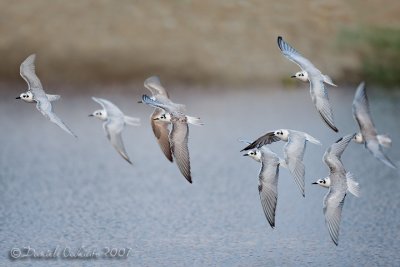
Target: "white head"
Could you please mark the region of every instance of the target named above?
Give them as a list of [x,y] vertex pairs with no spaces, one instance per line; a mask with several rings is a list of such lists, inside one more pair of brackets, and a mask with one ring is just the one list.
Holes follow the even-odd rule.
[[163,113],[165,114],[161,114],[160,116],[154,118],[153,120],[157,120],[165,122],[169,122],[171,121],[171,117],[170,113]]
[[248,156],[255,160],[259,162],[261,162],[261,154],[260,150],[256,149],[251,149],[253,150],[250,150],[245,154],[242,156]]
[[364,139],[361,133],[358,133],[354,136],[353,141],[359,144],[360,144],[364,143]]
[[17,99],[21,99],[25,101],[26,102],[34,102],[34,98],[32,92],[30,91],[28,91],[26,92],[19,95],[21,96],[15,98]]
[[313,184],[317,184],[323,187],[329,188],[331,184],[330,178],[329,177],[325,177],[327,178],[316,180],[318,181],[311,183]]
[[275,130],[274,135],[278,137],[283,141],[288,141],[289,131],[284,129],[281,129],[276,131]]
[[307,82],[308,80],[308,76],[307,72],[303,71],[302,71],[295,73],[295,75],[292,75],[291,78],[296,78],[304,82]]
[[107,120],[107,112],[104,110],[97,110],[95,111],[91,114],[89,114],[89,118],[90,117],[92,116],[97,118],[103,121]]

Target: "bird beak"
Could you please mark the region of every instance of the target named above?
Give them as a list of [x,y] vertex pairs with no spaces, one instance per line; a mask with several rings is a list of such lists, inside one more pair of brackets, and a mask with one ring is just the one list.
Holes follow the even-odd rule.
[[141,100],[136,103],[143,103],[143,101]]
[[155,118],[152,120],[159,120],[159,118]]
[[88,117],[93,117],[94,115],[93,114],[89,114]]
[[312,184],[319,184],[317,182],[313,182]]
[[21,99],[21,97],[19,96],[17,97],[15,98],[17,99]]
[[294,75],[292,75],[291,78],[296,78],[296,76]]
[[249,156],[247,153],[245,154],[242,155],[244,156]]

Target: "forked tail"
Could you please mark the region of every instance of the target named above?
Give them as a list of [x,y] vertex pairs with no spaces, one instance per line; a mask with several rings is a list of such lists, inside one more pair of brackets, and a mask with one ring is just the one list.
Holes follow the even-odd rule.
[[387,148],[391,147],[392,143],[392,141],[390,137],[386,134],[381,134],[383,135],[377,135],[377,137],[379,144],[386,148]]
[[306,138],[306,140],[314,144],[321,145],[322,145],[320,141],[308,134],[305,134]]
[[196,117],[186,116],[187,117],[187,121],[190,125],[191,124],[198,126],[203,126],[204,124],[201,120],[200,118]]
[[327,75],[323,75],[324,82],[332,86],[337,87],[337,85],[333,83],[332,79]]
[[140,126],[140,118],[136,118],[127,116],[124,116],[124,120],[126,124],[134,126]]
[[360,197],[361,194],[360,189],[359,183],[355,181],[353,174],[349,172],[347,172],[346,175],[348,191],[356,197]]

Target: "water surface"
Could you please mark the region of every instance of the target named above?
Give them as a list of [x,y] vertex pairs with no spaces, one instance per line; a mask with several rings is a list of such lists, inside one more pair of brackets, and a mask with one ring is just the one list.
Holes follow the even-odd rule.
[[[128,127],[123,134],[126,147],[134,166],[129,165],[115,152],[104,135],[100,121],[86,116],[99,106],[90,99],[90,95],[67,95],[55,105],[56,112],[80,137],[76,140],[49,122],[31,105],[14,100],[14,94],[3,91],[0,104],[1,141],[0,160],[0,232],[0,266],[63,266],[67,265],[102,266],[124,265],[129,266],[281,266],[285,265],[300,266],[354,266],[395,265],[399,263],[400,229],[400,215],[398,211],[400,192],[400,175],[373,158],[362,146],[352,143],[344,153],[343,160],[346,169],[354,174],[362,188],[362,197],[358,199],[350,195],[345,200],[338,248],[333,245],[324,223],[321,202],[327,190],[310,184],[315,180],[327,176],[328,170],[321,160],[326,147],[343,135],[355,132],[357,128],[351,114],[351,105],[354,89],[331,89],[330,94],[339,134],[333,133],[322,121],[312,105],[307,88],[302,89],[280,90],[255,89],[237,90],[176,90],[171,92],[174,101],[187,104],[190,115],[200,116],[207,125],[203,127],[191,126],[189,143],[194,183],[190,185],[180,174],[176,166],[165,159],[154,139],[148,120],[151,108],[136,103],[144,90],[130,90],[95,94],[115,102],[126,114],[142,118],[142,127]],[[306,167],[306,198],[302,198],[292,178],[284,168],[280,171],[279,192],[275,230],[270,228],[263,214],[257,190],[259,166],[257,162],[241,156],[239,138],[254,139],[267,131],[280,128],[290,128],[307,132],[322,141],[323,146],[308,145],[304,160]],[[39,251],[61,247],[99,249],[106,247],[131,248],[131,254],[124,260],[18,260],[10,262],[8,253],[11,248],[29,246]],[[387,154],[400,166],[399,93],[369,90],[371,108],[376,125],[381,132],[391,134],[394,146]],[[273,144],[272,149],[282,156],[281,144]]]

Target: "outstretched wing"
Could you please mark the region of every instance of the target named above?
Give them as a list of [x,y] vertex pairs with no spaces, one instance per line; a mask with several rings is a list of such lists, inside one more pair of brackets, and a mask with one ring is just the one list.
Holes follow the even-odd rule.
[[304,57],[296,50],[290,45],[287,42],[286,43],[280,35],[277,40],[278,46],[280,49],[283,55],[296,64],[303,70],[307,72],[310,76],[310,73],[319,73],[321,74],[319,70],[315,68],[315,67],[309,60]]
[[367,139],[365,143],[366,148],[371,152],[373,156],[388,166],[394,169],[396,169],[397,168],[395,164],[383,153],[382,148],[379,143],[377,139],[373,139],[369,140]]
[[153,96],[160,95],[164,96],[168,98],[169,98],[169,96],[166,90],[161,84],[159,77],[155,76],[151,76],[144,81],[144,86],[149,90],[150,90]]
[[162,109],[156,108],[152,115],[151,115],[150,119],[153,132],[161,149],[166,157],[169,161],[173,162],[173,160],[170,143],[169,138],[169,128],[168,130],[169,123],[158,120],[154,120],[154,118],[158,117],[165,112]]
[[272,228],[276,227],[275,226],[275,218],[277,202],[278,195],[278,191],[279,165],[279,159],[277,155],[271,151],[268,153],[263,152],[262,167],[259,176],[259,186],[258,186],[261,204],[265,215],[267,220]]
[[77,137],[61,119],[53,112],[51,103],[50,102],[47,98],[40,98],[40,100],[37,100],[36,108],[48,119],[52,122],[59,126],[62,129],[71,135],[75,137]]
[[187,179],[189,183],[192,183],[189,152],[188,147],[188,139],[189,129],[187,123],[181,121],[177,121],[173,123],[172,129],[170,135],[170,140],[171,150],[179,169],[183,176]]
[[181,105],[177,104],[174,104],[174,103],[170,101],[166,102],[162,102],[146,95],[143,95],[142,98],[142,102],[148,105],[153,107],[162,109],[166,111],[168,113],[176,113],[181,111],[180,108]]
[[342,194],[331,189],[327,194],[324,199],[324,206],[323,210],[325,217],[325,222],[329,233],[332,240],[337,247],[339,239],[339,232],[341,219],[341,215],[344,202],[346,194]]
[[108,138],[112,145],[117,151],[128,163],[132,164],[132,163],[125,149],[121,135],[124,128],[124,123],[122,118],[122,120],[116,119],[111,119],[109,118],[103,125],[105,131]]
[[352,134],[343,137],[338,140],[327,149],[323,156],[323,160],[329,168],[331,174],[340,172],[344,172],[344,168],[342,164],[340,159],[342,154],[348,145],[355,135],[356,134]]
[[334,121],[332,109],[331,105],[329,101],[328,93],[325,87],[323,80],[318,76],[314,76],[309,78],[310,84],[310,94],[313,102],[319,113],[324,121],[330,128],[336,132],[338,132],[338,130],[334,123]]
[[35,72],[35,64],[34,66],[36,55],[32,54],[24,60],[20,66],[20,74],[21,76],[27,83],[30,91],[33,93],[35,100],[45,98],[47,99],[46,95],[44,91],[41,83]]
[[269,132],[264,135],[260,137],[256,140],[247,146],[243,149],[241,151],[249,150],[255,148],[259,148],[267,144],[272,144],[270,143],[276,142],[281,140],[279,137],[275,136],[274,132]]
[[305,137],[303,133],[298,133],[294,131],[291,131],[289,136],[288,141],[284,147],[284,151],[285,161],[287,166],[293,177],[304,198],[305,195],[305,167],[303,163],[303,159],[306,146],[306,141]]

